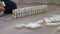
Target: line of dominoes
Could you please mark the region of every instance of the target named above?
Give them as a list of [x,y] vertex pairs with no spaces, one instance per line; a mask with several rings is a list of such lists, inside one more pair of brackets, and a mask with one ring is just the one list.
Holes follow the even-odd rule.
[[48,11],[47,6],[48,5],[42,5],[38,6],[35,6],[22,8],[16,9],[13,10],[13,18],[17,18],[26,16],[30,15],[34,15],[42,13]]

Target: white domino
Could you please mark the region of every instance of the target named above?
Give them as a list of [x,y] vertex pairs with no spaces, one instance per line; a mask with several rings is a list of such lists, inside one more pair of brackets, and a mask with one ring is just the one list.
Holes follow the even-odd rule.
[[52,16],[55,20],[55,22],[60,22],[60,15],[52,15]]
[[47,26],[58,26],[58,23],[46,23]]
[[[47,9],[47,5],[41,5],[41,6],[32,6],[32,7],[25,7],[25,8],[21,8],[17,10],[17,9],[15,9],[15,12],[13,11],[14,13],[13,14],[14,16],[13,17],[15,17],[16,16],[16,17],[24,17],[24,16],[28,16],[28,15],[35,15],[35,14],[39,14],[40,13],[46,12],[48,9]],[[15,13],[16,15],[14,15]],[[17,16],[18,15],[18,16]]]
[[45,23],[51,23],[52,21],[48,18],[44,18]]
[[21,23],[23,24],[20,23],[15,26],[16,29],[26,28],[31,29],[36,29],[41,27],[43,25],[35,23],[31,22],[33,23]]
[[54,17],[50,17],[48,18],[52,21],[50,22],[55,22],[55,18]]
[[44,23],[44,20],[39,20],[36,22],[34,23],[40,24]]
[[42,25],[34,23],[27,23],[29,24],[25,25],[25,28],[33,29],[40,28]]
[[56,22],[60,22],[60,16],[54,15],[56,16],[47,17],[49,18],[44,18],[45,22],[47,23]]
[[51,15],[54,17],[60,17],[60,15]]
[[20,24],[22,23],[18,24],[15,26],[15,28],[20,29],[20,28],[24,28],[25,24]]
[[60,18],[56,17],[54,17],[56,22],[60,22]]

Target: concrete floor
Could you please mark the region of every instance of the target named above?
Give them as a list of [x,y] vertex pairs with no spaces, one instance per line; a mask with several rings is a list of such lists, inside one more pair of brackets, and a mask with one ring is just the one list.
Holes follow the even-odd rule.
[[42,14],[34,15],[29,16],[18,19],[12,19],[12,15],[5,15],[2,17],[0,17],[0,34],[60,34],[60,31],[57,30],[57,27],[49,27],[45,26],[45,24],[43,24],[43,26],[39,29],[34,30],[24,29],[15,29],[14,26],[19,23],[23,23],[34,22],[41,19],[45,17],[48,17],[52,15],[58,15],[56,14],[60,15],[60,5],[48,5],[49,12],[48,10],[47,12]]

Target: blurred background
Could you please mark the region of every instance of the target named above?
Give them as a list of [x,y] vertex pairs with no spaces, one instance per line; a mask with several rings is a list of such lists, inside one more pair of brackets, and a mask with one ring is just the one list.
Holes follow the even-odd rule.
[[12,0],[16,2],[19,7],[21,7],[22,4],[22,6],[26,6],[29,5],[27,6],[36,5],[47,4],[60,4],[60,0]]

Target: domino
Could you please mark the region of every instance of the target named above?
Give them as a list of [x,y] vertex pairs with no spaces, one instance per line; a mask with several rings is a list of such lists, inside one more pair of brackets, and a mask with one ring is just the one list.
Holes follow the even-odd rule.
[[48,18],[43,18],[46,24],[47,23],[51,23],[52,21]]
[[58,23],[46,23],[46,26],[58,26]]
[[57,15],[46,18],[42,18],[45,20],[45,23],[57,22],[60,22],[60,16],[55,16]]
[[54,17],[50,17],[48,18],[52,21],[50,22],[55,22],[56,21]]
[[44,20],[39,20],[36,22],[34,23],[40,24],[44,23]]
[[17,29],[19,29],[24,28],[25,24],[20,24],[22,23],[18,24],[14,27]]
[[[24,8],[15,9],[13,10],[14,13],[13,14],[14,16],[13,16],[13,19],[15,16],[16,18],[24,17],[24,16],[28,16],[28,15],[36,15],[36,14],[43,13],[43,12],[47,12],[49,10],[47,9],[47,5],[41,5],[41,6],[24,7]],[[15,14],[15,15],[14,15]]]
[[51,15],[54,17],[60,17],[60,15]]
[[36,29],[41,27],[42,25],[34,23],[27,23],[29,24],[25,25],[25,28],[32,29]]
[[14,9],[13,12],[12,16],[13,18],[17,18],[18,9]]
[[56,22],[60,22],[60,15],[53,15],[52,17],[54,18]]
[[41,27],[42,25],[41,24],[33,23],[21,23],[23,24],[20,23],[16,25],[15,28],[18,29],[26,28],[29,29],[36,29]]
[[60,22],[60,18],[56,17],[54,17],[56,22]]

